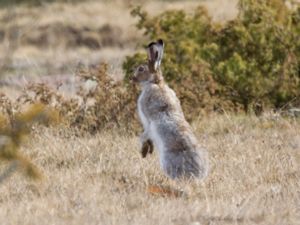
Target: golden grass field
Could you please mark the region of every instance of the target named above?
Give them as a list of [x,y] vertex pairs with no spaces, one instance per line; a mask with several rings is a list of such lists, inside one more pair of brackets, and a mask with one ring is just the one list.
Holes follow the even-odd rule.
[[[77,137],[66,129],[37,128],[22,150],[42,170],[43,178],[40,182],[31,182],[16,174],[0,185],[0,212],[1,224],[22,224],[27,225],[56,224],[169,224],[299,224],[300,218],[300,169],[300,121],[269,114],[260,118],[252,117],[224,115],[212,115],[192,124],[201,144],[209,150],[210,174],[203,182],[188,182],[170,181],[164,176],[158,164],[157,154],[150,155],[143,159],[139,153],[138,138],[121,131],[105,130],[95,136]],[[161,185],[179,193],[175,196],[149,193],[150,185]]]
[[[149,224],[211,225],[238,224],[260,224],[279,225],[300,224],[300,118],[285,118],[274,113],[266,113],[259,117],[223,113],[207,115],[196,120],[192,125],[201,145],[207,149],[209,154],[210,170],[208,177],[204,181],[184,182],[169,180],[161,171],[156,152],[144,159],[140,156],[138,136],[124,130],[106,129],[95,135],[79,135],[75,132],[63,127],[36,127],[21,149],[41,171],[43,178],[38,181],[32,181],[25,178],[20,171],[0,184],[0,225],[48,225]],[[40,80],[42,76],[51,77],[63,76],[74,77],[77,64],[93,65],[104,61],[109,63],[110,74],[117,79],[124,77],[121,66],[125,56],[139,50],[137,43],[145,39],[135,27],[135,19],[130,16],[130,4],[142,3],[149,13],[154,15],[167,9],[184,9],[188,11],[200,4],[205,5],[215,21],[224,22],[237,16],[236,0],[188,1],[98,1],[94,0],[75,4],[61,3],[45,4],[38,8],[21,6],[8,8],[0,8],[0,90],[12,98],[16,97],[25,84]],[[166,193],[156,192],[154,187],[163,187]],[[0,165],[0,175],[4,169],[8,165]]]

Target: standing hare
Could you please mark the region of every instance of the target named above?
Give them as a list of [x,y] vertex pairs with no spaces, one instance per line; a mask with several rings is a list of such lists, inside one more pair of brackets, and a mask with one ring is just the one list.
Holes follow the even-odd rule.
[[185,119],[179,100],[176,96],[175,92],[165,83],[160,69],[160,65],[163,54],[164,44],[161,39],[156,42],[150,43],[147,48],[148,56],[148,63],[138,66],[132,78],[133,82],[137,82],[141,85],[142,91],[138,99],[138,113],[144,129],[144,131],[141,135],[140,140],[142,144],[141,152],[143,157],[146,157],[147,153],[152,153],[154,145],[158,149],[161,166],[166,174],[173,179],[178,178],[203,178],[207,175],[208,169],[208,162],[206,150],[200,147],[195,137],[189,124]]

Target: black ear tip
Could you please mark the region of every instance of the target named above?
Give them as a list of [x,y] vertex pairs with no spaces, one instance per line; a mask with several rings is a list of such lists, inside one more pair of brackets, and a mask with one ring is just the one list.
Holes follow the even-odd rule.
[[158,44],[163,45],[164,45],[164,41],[162,39],[158,39],[157,42]]
[[153,42],[150,42],[152,43],[149,43],[147,47],[149,48],[157,43]]

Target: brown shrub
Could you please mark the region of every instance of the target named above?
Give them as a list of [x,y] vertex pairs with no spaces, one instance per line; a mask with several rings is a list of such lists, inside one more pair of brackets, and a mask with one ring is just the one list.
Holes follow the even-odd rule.
[[79,70],[78,75],[86,82],[90,80],[96,82],[96,87],[91,90],[85,91],[82,88],[77,94],[82,97],[82,102],[73,114],[75,115],[71,120],[71,126],[79,127],[81,129],[89,131],[91,134],[104,128],[110,128],[115,127],[129,130],[136,129],[138,125],[136,113],[136,109],[137,89],[131,85],[127,85],[122,81],[114,81],[107,73],[107,64],[101,64],[100,66],[93,68],[88,68]]
[[[102,64],[92,67],[77,69],[77,75],[81,81],[81,85],[74,96],[70,98],[64,97],[54,89],[52,89],[45,83],[32,84],[25,88],[22,95],[13,103],[2,93],[0,100],[1,102],[0,109],[6,116],[7,121],[13,120],[14,114],[23,111],[29,105],[40,103],[58,111],[60,124],[72,128],[76,129],[79,133],[83,133],[87,132],[93,134],[105,128],[116,128],[133,132],[137,131],[139,124],[137,119],[136,110],[137,88],[130,84],[126,84],[122,81],[116,81],[108,75],[106,64]],[[86,88],[88,83],[94,83],[93,87]]]

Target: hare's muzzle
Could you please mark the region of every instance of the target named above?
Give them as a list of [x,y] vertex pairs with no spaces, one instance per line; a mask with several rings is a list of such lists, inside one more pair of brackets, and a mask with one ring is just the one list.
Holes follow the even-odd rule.
[[136,76],[132,76],[130,79],[130,81],[134,82],[132,83],[137,83],[138,81],[138,80]]

